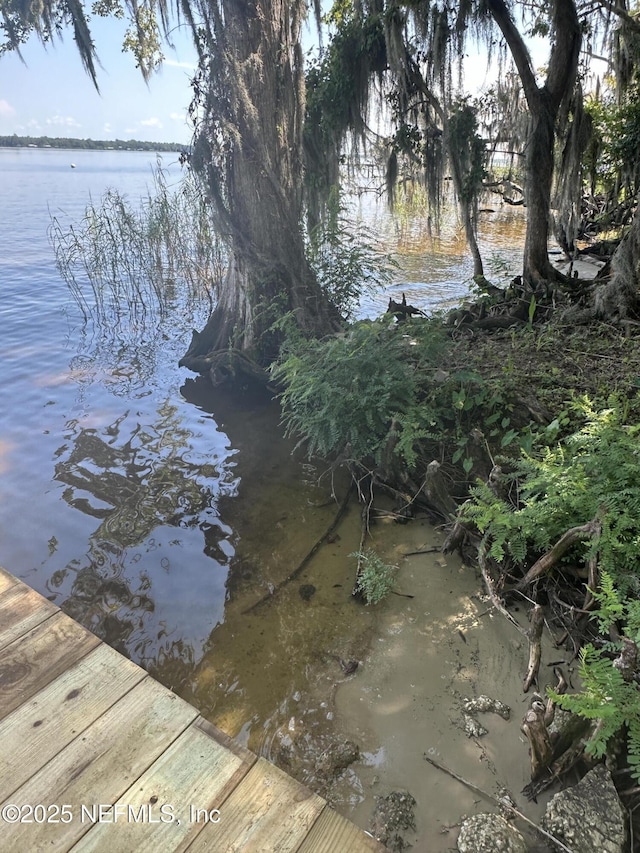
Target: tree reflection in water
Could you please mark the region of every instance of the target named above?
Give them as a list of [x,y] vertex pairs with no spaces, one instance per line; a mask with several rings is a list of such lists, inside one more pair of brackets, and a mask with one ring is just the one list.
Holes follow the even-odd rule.
[[67,613],[96,633],[99,637],[151,671],[166,684],[179,690],[187,686],[209,634],[223,618],[227,575],[235,549],[234,531],[220,520],[217,507],[220,497],[234,495],[238,487],[229,448],[216,459],[204,458],[196,451],[197,437],[182,424],[177,406],[165,400],[158,408],[154,425],[141,425],[129,410],[103,429],[86,428],[73,421],[67,423],[66,442],[57,452],[55,479],[67,485],[62,495],[69,505],[100,523],[90,536],[88,552],[55,571],[48,584],[52,599],[62,599]]

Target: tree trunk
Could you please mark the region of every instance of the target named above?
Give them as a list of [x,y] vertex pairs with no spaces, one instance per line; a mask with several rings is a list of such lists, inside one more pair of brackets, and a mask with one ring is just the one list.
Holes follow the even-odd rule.
[[531,115],[526,154],[525,202],[527,211],[527,221],[523,265],[523,279],[534,291],[541,282],[553,280],[554,274],[548,252],[549,223],[554,161],[554,129],[555,117],[543,90],[530,109]]
[[541,88],[537,83],[532,61],[527,45],[515,26],[504,0],[487,0],[487,6],[507,42],[520,77],[531,118],[530,130],[527,141],[525,196],[527,208],[527,225],[523,271],[523,278],[534,291],[542,283],[556,278],[557,274],[550,263],[547,248],[554,160],[555,124],[561,107],[571,96],[576,80],[581,38],[581,30],[574,0],[554,0],[551,4],[553,42],[549,60],[545,84]]
[[611,279],[598,285],[594,294],[595,311],[598,316],[610,320],[623,320],[638,317],[640,281],[640,207],[637,207],[630,229],[618,247],[612,259],[612,272]]
[[181,364],[198,371],[205,354],[233,347],[265,365],[277,355],[283,332],[272,327],[288,313],[305,336],[317,336],[337,329],[339,318],[320,288],[306,257],[302,226],[303,199],[302,126],[304,111],[303,59],[299,42],[301,3],[282,0],[213,0],[208,7],[207,31],[201,49],[200,120],[196,128],[192,166],[203,178],[211,201],[216,228],[229,245],[230,263],[219,290],[216,307],[203,332],[196,335]]

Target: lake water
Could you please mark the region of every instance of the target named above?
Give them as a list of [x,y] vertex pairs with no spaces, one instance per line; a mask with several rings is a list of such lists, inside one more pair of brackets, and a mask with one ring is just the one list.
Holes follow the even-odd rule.
[[[47,234],[53,214],[61,221],[80,220],[90,196],[96,202],[107,187],[115,187],[134,201],[146,193],[155,159],[150,153],[0,149],[0,361],[3,405],[0,414],[0,563],[193,703],[224,730],[286,766],[294,735],[287,721],[304,719],[304,733],[297,742],[313,755],[328,742],[332,713],[326,671],[336,668],[335,659],[362,655],[375,624],[375,613],[354,604],[350,595],[360,522],[357,508],[348,514],[332,547],[322,553],[322,567],[307,571],[272,604],[248,613],[250,607],[296,567],[336,514],[331,491],[343,494],[346,483],[320,478],[322,470],[291,454],[291,444],[281,438],[277,408],[269,398],[249,401],[216,389],[176,367],[194,328],[202,327],[208,309],[184,307],[165,321],[143,326],[128,341],[87,325],[57,270]],[[410,302],[428,310],[465,296],[471,268],[456,228],[437,241],[425,237],[421,220],[391,215],[365,195],[359,207],[387,250],[401,250],[403,262],[389,291],[363,303],[362,314],[383,312],[389,296],[405,291]],[[486,214],[482,232],[485,254],[509,260],[522,240],[522,218],[518,214]],[[180,169],[172,154],[161,158],[171,183],[180,179]],[[316,589],[311,601],[301,596],[304,583]],[[314,772],[301,767],[296,774],[310,782]]]
[[[116,187],[135,200],[151,182],[153,158],[149,153],[93,152],[46,150],[1,150],[0,155],[1,206],[0,267],[2,338],[0,345],[3,403],[0,419],[0,563],[60,605],[67,601],[69,611],[142,663],[156,657],[178,639],[191,645],[196,656],[223,612],[227,565],[233,552],[232,533],[220,520],[215,506],[221,495],[235,493],[236,479],[228,437],[179,393],[186,376],[175,366],[188,341],[191,318],[181,318],[181,324],[146,332],[138,347],[124,350],[83,325],[82,317],[57,271],[47,235],[52,214],[62,220],[79,220],[90,197],[97,201],[107,185]],[[176,592],[183,583],[202,590],[208,605],[195,607]],[[200,524],[218,530],[216,558],[204,553]],[[162,162],[178,179],[179,167],[165,156]],[[184,555],[177,578],[175,564],[178,550]],[[109,589],[98,589],[108,577]]]

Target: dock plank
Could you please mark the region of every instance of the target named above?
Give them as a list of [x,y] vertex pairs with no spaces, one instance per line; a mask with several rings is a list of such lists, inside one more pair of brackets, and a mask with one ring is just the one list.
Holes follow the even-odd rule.
[[0,595],[0,650],[60,610],[52,603],[21,583],[17,583]]
[[0,566],[0,594],[4,593],[7,590],[11,587],[19,583],[18,579],[5,570]]
[[327,806],[313,826],[311,830],[298,849],[296,853],[336,853],[336,851],[344,851],[350,853],[383,853],[388,849],[379,842],[331,808]]
[[3,649],[0,661],[0,720],[6,716],[63,673],[79,660],[100,644],[100,640],[64,614],[58,612]]
[[[95,825],[73,848],[73,853],[88,853],[92,851],[116,850],[120,853],[153,853],[186,849],[195,836],[205,828],[205,815],[196,810],[215,810],[249,770],[250,765],[241,758],[223,747],[197,727],[191,725],[115,804],[123,818],[116,823]],[[158,822],[150,826],[148,820],[137,822],[131,819],[132,814],[155,818]],[[215,845],[208,850],[223,850]]]
[[67,671],[0,722],[0,799],[4,800],[24,783],[119,699],[147,675],[144,671],[103,643]]
[[[67,823],[26,825],[12,824],[3,828],[3,843],[9,849],[18,851],[67,850],[93,827],[92,819],[100,813],[98,807],[116,802],[154,762],[188,727],[199,714],[195,709],[148,676],[117,702],[19,789],[11,794],[11,803],[50,803],[54,792],[53,802],[68,805],[73,819]],[[121,849],[111,845],[111,832],[103,849]],[[102,825],[102,829],[114,830],[112,825]]]
[[325,801],[261,757],[226,801],[220,805],[220,823],[206,825],[189,848],[189,853],[199,853],[203,851],[217,851],[251,853],[292,853],[297,850],[325,805]]

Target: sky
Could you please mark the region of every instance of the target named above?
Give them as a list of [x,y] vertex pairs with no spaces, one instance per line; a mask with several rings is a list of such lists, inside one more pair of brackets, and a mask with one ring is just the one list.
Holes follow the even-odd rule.
[[191,138],[191,130],[187,123],[187,109],[191,99],[190,81],[196,68],[196,53],[186,29],[172,33],[175,49],[164,46],[165,62],[146,85],[130,53],[123,54],[121,45],[126,24],[113,20],[94,19],[92,26],[98,57],[102,66],[98,71],[99,94],[84,69],[70,33],[46,48],[33,37],[21,51],[24,62],[16,55],[8,53],[0,57],[0,136],[13,135],[88,138],[101,140],[130,139],[188,144]]
[[[192,132],[187,121],[187,109],[191,99],[190,81],[196,69],[196,53],[186,28],[173,30],[172,37],[175,49],[165,45],[163,49],[165,59],[160,70],[145,84],[131,54],[122,52],[122,42],[127,23],[111,19],[93,18],[91,25],[100,65],[98,69],[99,94],[84,69],[70,32],[46,48],[34,37],[21,50],[24,63],[16,54],[8,53],[0,57],[0,136],[13,135],[88,138],[98,140],[135,139],[156,142],[171,142],[187,145],[191,140]],[[486,60],[476,56],[472,77],[478,87],[486,82]]]

